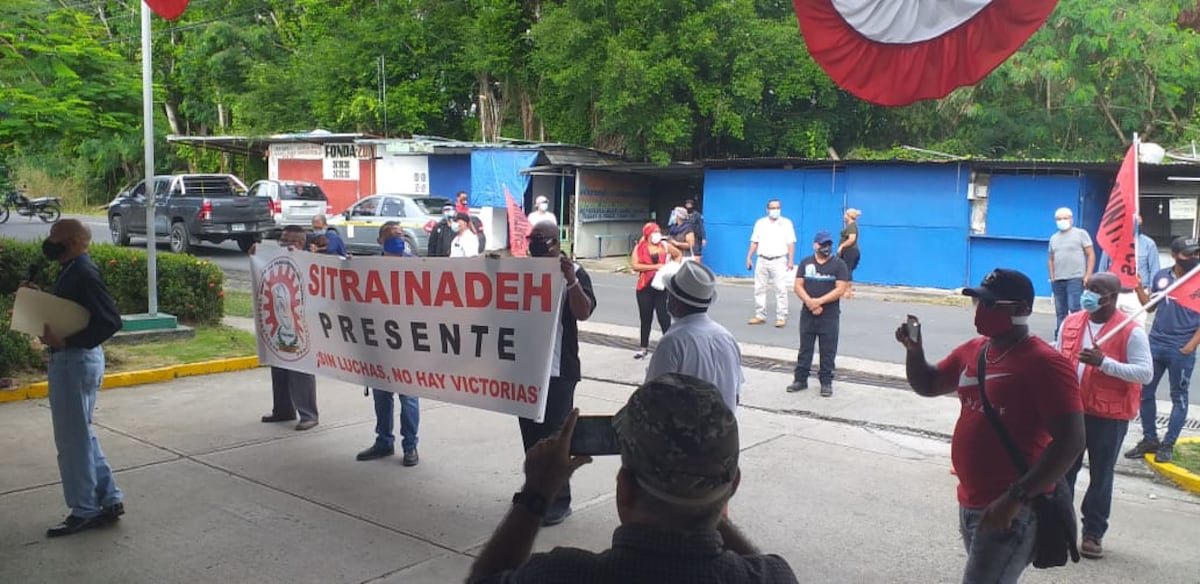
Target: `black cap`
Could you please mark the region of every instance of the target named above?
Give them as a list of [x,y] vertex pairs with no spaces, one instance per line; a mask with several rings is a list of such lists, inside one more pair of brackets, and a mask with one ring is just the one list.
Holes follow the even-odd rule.
[[1174,239],[1171,244],[1171,249],[1172,253],[1188,253],[1190,254],[1200,250],[1200,243],[1196,239],[1183,236]]
[[1032,308],[1034,300],[1034,289],[1031,280],[1021,272],[1009,269],[997,268],[984,277],[980,285],[972,288],[966,288],[962,291],[963,295],[979,298],[988,301],[1016,301],[1025,303]]

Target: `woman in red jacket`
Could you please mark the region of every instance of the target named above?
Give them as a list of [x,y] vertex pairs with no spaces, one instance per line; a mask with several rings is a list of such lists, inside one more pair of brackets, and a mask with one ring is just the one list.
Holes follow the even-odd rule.
[[652,317],[656,314],[662,333],[669,329],[671,319],[666,306],[666,290],[655,288],[652,283],[658,270],[670,260],[679,261],[681,253],[672,246],[667,245],[657,224],[650,222],[644,225],[642,230],[643,236],[636,245],[631,255],[631,267],[638,275],[635,293],[639,312],[640,326],[640,348],[634,355],[634,359],[643,359],[648,353],[648,348]]

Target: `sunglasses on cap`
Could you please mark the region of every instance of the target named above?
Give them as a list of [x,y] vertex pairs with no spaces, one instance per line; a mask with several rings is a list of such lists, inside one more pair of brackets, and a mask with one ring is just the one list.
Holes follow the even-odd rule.
[[1023,302],[1011,300],[998,300],[982,299],[978,297],[972,297],[972,306],[978,306],[982,303],[985,308],[1004,307],[1016,307],[1024,304]]

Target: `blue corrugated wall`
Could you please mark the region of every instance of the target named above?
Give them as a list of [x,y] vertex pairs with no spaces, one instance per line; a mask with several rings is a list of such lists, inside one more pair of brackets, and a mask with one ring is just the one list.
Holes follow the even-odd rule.
[[1093,211],[1084,212],[1081,177],[1076,175],[993,174],[990,179],[987,213],[986,234],[971,236],[970,283],[977,283],[994,268],[1001,267],[1019,270],[1030,277],[1039,296],[1050,296],[1047,261],[1049,237],[1055,232],[1054,215],[1056,209],[1062,207],[1071,208],[1080,225],[1086,227],[1088,222],[1093,219]]
[[861,262],[854,276],[856,281],[879,284],[948,288],[963,286],[965,282],[969,209],[966,193],[969,182],[969,169],[963,164],[913,166],[884,165],[874,166],[852,166],[845,171],[847,207],[859,209],[864,214],[859,218]]
[[469,153],[460,155],[428,155],[430,194],[453,199],[458,191],[471,191],[471,161]]

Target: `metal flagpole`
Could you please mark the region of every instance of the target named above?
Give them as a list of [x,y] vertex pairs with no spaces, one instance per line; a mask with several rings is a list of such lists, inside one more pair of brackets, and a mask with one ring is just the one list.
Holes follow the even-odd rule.
[[[1136,311],[1128,316],[1125,322],[1121,322],[1121,326],[1116,327],[1095,340],[1094,345],[1098,346],[1113,336],[1126,324],[1132,321],[1166,298],[1168,294],[1172,292],[1186,282],[1200,273],[1200,266],[1197,266],[1178,278],[1166,288],[1150,297],[1147,303]],[[1118,311],[1117,314],[1123,314]]]
[[158,311],[157,282],[155,206],[154,177],[153,89],[152,84],[151,37],[151,10],[144,0],[141,4],[142,77],[143,87],[145,194],[146,202],[147,252],[148,296],[148,313],[151,317],[156,316]]

